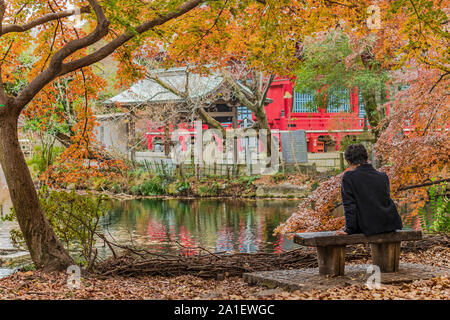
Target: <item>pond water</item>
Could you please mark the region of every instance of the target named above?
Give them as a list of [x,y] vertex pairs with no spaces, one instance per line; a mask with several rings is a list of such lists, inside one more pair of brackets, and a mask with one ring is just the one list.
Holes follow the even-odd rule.
[[102,221],[102,228],[119,242],[130,242],[130,239],[152,250],[168,252],[176,248],[182,248],[183,254],[194,254],[199,251],[195,247],[200,247],[216,252],[279,252],[297,247],[292,241],[280,236],[273,236],[274,229],[288,218],[298,205],[298,201],[288,200],[224,200],[202,199],[198,200],[162,199],[140,199],[142,200],[112,201],[109,213]]
[[[175,199],[156,199],[119,200],[110,200],[109,204],[110,208],[108,213],[101,221],[101,226],[105,235],[122,244],[134,243],[153,251],[168,252],[181,248],[181,253],[189,255],[198,253],[200,246],[213,252],[242,252],[246,253],[261,252],[281,252],[285,250],[290,250],[297,247],[292,241],[282,236],[273,236],[274,229],[283,222],[295,211],[299,200],[228,200],[206,199],[189,200]],[[0,249],[8,249],[13,248],[9,236],[9,231],[13,228],[17,228],[16,222],[0,222]],[[0,215],[8,214],[11,204],[7,189],[0,189]],[[101,240],[97,245],[99,251],[99,255],[105,257],[111,253]],[[415,230],[421,228],[416,220],[413,224]],[[336,214],[341,214],[343,210],[339,210]]]
[[[110,208],[108,213],[101,221],[101,226],[105,235],[120,243],[127,244],[133,242],[155,251],[166,252],[182,248],[181,252],[185,254],[194,254],[198,252],[197,246],[216,252],[279,252],[292,249],[297,246],[291,241],[282,236],[273,236],[274,229],[288,218],[298,205],[298,200],[227,200],[205,199],[190,200],[174,199],[151,199],[125,200],[111,200],[109,204]],[[9,236],[9,231],[18,225],[14,222],[0,222],[0,249],[11,249],[12,245]],[[7,190],[0,190],[0,216],[8,213],[11,206]],[[100,255],[107,255],[107,247],[99,243]]]

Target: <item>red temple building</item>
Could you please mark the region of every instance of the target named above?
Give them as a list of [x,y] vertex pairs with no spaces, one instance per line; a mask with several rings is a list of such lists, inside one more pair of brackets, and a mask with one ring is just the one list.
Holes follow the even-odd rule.
[[339,101],[333,101],[333,97],[329,97],[331,102],[326,110],[312,106],[311,104],[314,98],[314,93],[299,93],[294,90],[295,82],[286,78],[276,78],[272,84],[267,95],[274,102],[267,105],[266,110],[267,115],[271,128],[277,130],[305,130],[307,136],[308,152],[327,152],[339,150],[341,140],[346,136],[354,138],[359,134],[363,132],[365,111],[362,103],[362,99],[356,87],[354,90],[344,90],[339,93]]
[[[299,93],[294,90],[295,80],[286,78],[278,77],[273,82],[268,91],[265,110],[273,135],[278,135],[280,131],[297,130],[306,130],[308,152],[331,152],[339,150],[341,141],[345,136],[354,139],[364,131],[365,113],[361,97],[357,88],[349,89],[342,89],[335,93],[331,92],[328,107],[320,108],[314,105],[314,92],[306,93]],[[205,76],[191,75],[191,81],[187,82],[187,74],[184,68],[175,68],[167,70],[157,71],[160,78],[174,86],[178,86],[183,90],[188,82],[190,91],[199,100],[218,96],[222,98],[209,101],[206,111],[226,128],[235,128],[244,125],[245,119],[256,121],[248,108],[240,105],[230,94],[230,89],[220,75]],[[125,91],[105,102],[105,104],[114,104],[118,103],[124,106],[147,105],[151,108],[158,108],[159,104],[168,102],[179,103],[180,98],[154,82],[147,79],[137,83]],[[156,151],[155,146],[160,145],[164,138],[164,128],[156,129],[149,125],[146,135],[149,150]],[[194,131],[192,124],[183,123],[178,125],[170,124],[170,131],[181,125],[190,131]],[[245,85],[239,84],[246,90]],[[387,111],[389,115],[389,105]],[[208,128],[204,124],[204,129]]]

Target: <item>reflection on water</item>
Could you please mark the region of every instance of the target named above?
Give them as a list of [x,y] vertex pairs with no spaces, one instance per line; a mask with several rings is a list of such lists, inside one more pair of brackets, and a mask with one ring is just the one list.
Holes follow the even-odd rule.
[[[215,252],[277,252],[293,249],[296,245],[285,237],[273,236],[273,230],[293,213],[299,201],[289,200],[216,200],[208,199],[194,200],[166,199],[142,199],[140,200],[110,200],[110,212],[101,222],[104,233],[119,242],[129,244],[131,241],[152,250],[167,252],[179,247],[177,243],[184,247],[182,253],[189,255],[198,253],[199,246]],[[17,226],[16,222],[0,222],[0,248],[5,249],[12,248],[9,231]],[[0,181],[0,217],[10,212],[11,204],[8,191]],[[420,223],[416,217],[403,225],[420,231]],[[104,256],[109,254],[103,244],[99,242],[100,255]],[[336,210],[335,215],[343,215],[342,208]]]
[[[167,252],[178,246],[177,242],[185,248],[181,252],[188,255],[198,253],[198,246],[217,252],[225,251],[230,252],[279,252],[292,249],[296,246],[293,242],[282,237],[276,237],[272,235],[275,228],[289,217],[298,205],[298,201],[288,200],[248,200],[244,201],[228,200],[216,200],[143,199],[139,200],[111,200],[109,212],[101,222],[104,234],[122,243],[128,243],[132,241],[149,249]],[[13,248],[9,236],[9,231],[17,226],[16,222],[0,221],[0,248],[6,249]],[[4,215],[10,212],[11,203],[8,190],[3,188],[0,192],[0,214]],[[99,242],[100,255],[108,254],[103,244]]]
[[279,252],[292,249],[297,245],[283,237],[273,236],[273,230],[290,216],[297,205],[298,201],[282,200],[260,200],[252,201],[214,200],[144,199],[142,200],[118,201],[111,202],[111,210],[101,223],[106,233],[110,232],[111,236],[120,242],[129,242],[130,238],[135,242],[152,250],[163,251],[169,251],[180,244],[184,248],[181,252],[187,255],[198,253],[198,246],[217,252],[243,252],[248,253],[261,251],[270,252]]

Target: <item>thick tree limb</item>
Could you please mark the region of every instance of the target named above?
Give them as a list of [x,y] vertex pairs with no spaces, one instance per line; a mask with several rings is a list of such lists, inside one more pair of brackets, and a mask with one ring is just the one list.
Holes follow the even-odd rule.
[[[133,31],[126,32],[98,50],[79,59],[67,63],[63,63],[64,59],[81,49],[89,46],[97,42],[108,34],[109,21],[105,16],[103,10],[96,0],[88,0],[97,17],[97,28],[91,33],[83,38],[70,41],[53,56],[47,69],[30,82],[30,83],[19,95],[14,101],[15,111],[19,114],[26,104],[30,102],[37,93],[46,85],[59,76],[61,76],[97,62],[107,57],[126,42],[133,38],[137,34],[141,34],[156,26],[178,17],[198,6],[203,0],[190,0],[184,3],[174,10],[166,14],[141,24]],[[60,16],[53,16],[56,20]]]
[[85,48],[97,42],[105,36],[107,35],[108,31],[109,22],[104,13],[102,8],[96,0],[89,0],[90,3],[97,17],[97,26],[93,32],[82,38],[73,40],[69,42],[54,54],[46,70],[33,79],[29,84],[17,97],[14,104],[18,115],[24,107],[25,107],[42,88],[56,78],[61,71],[64,59],[80,49]]
[[208,112],[202,107],[198,107],[200,108],[196,108],[195,111],[200,118],[201,118],[203,122],[207,124],[213,128],[219,130],[224,138],[225,136],[226,138],[226,132],[221,123],[216,120],[208,114]]
[[92,53],[81,58],[64,64],[58,76],[60,76],[100,61],[110,55],[118,48],[131,39],[137,34],[141,34],[156,26],[164,24],[164,23],[180,16],[193,9],[205,0],[189,0],[181,5],[173,11],[146,22],[136,27],[134,31],[127,32],[119,36],[101,48]]
[[[76,9],[70,9],[72,10],[67,10],[59,12],[54,13],[50,13],[25,24],[21,25],[17,24],[8,24],[1,27],[0,36],[8,33],[17,32],[24,32],[51,21],[58,20],[62,18],[69,17],[76,13]],[[80,9],[81,13],[86,13],[90,12],[90,6],[85,6]]]
[[256,105],[252,102],[248,98],[245,93],[243,93],[241,89],[237,83],[229,73],[223,70],[223,75],[226,82],[233,88],[233,92],[237,97],[239,101],[253,111],[256,109]]

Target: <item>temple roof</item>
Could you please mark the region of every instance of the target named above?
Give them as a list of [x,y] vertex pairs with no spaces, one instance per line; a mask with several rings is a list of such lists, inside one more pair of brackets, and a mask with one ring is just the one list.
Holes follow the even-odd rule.
[[[217,74],[205,75],[201,75],[193,73],[187,73],[185,68],[173,68],[169,69],[161,69],[153,71],[163,83],[167,84],[182,92],[185,92],[187,78],[188,80],[188,92],[191,99],[199,99],[207,96],[219,90],[224,82],[224,78]],[[138,81],[128,89],[102,103],[107,104],[123,104],[127,105],[160,103],[171,102],[181,102],[185,100],[151,79],[144,79]],[[243,90],[250,94],[250,89],[239,83]]]

